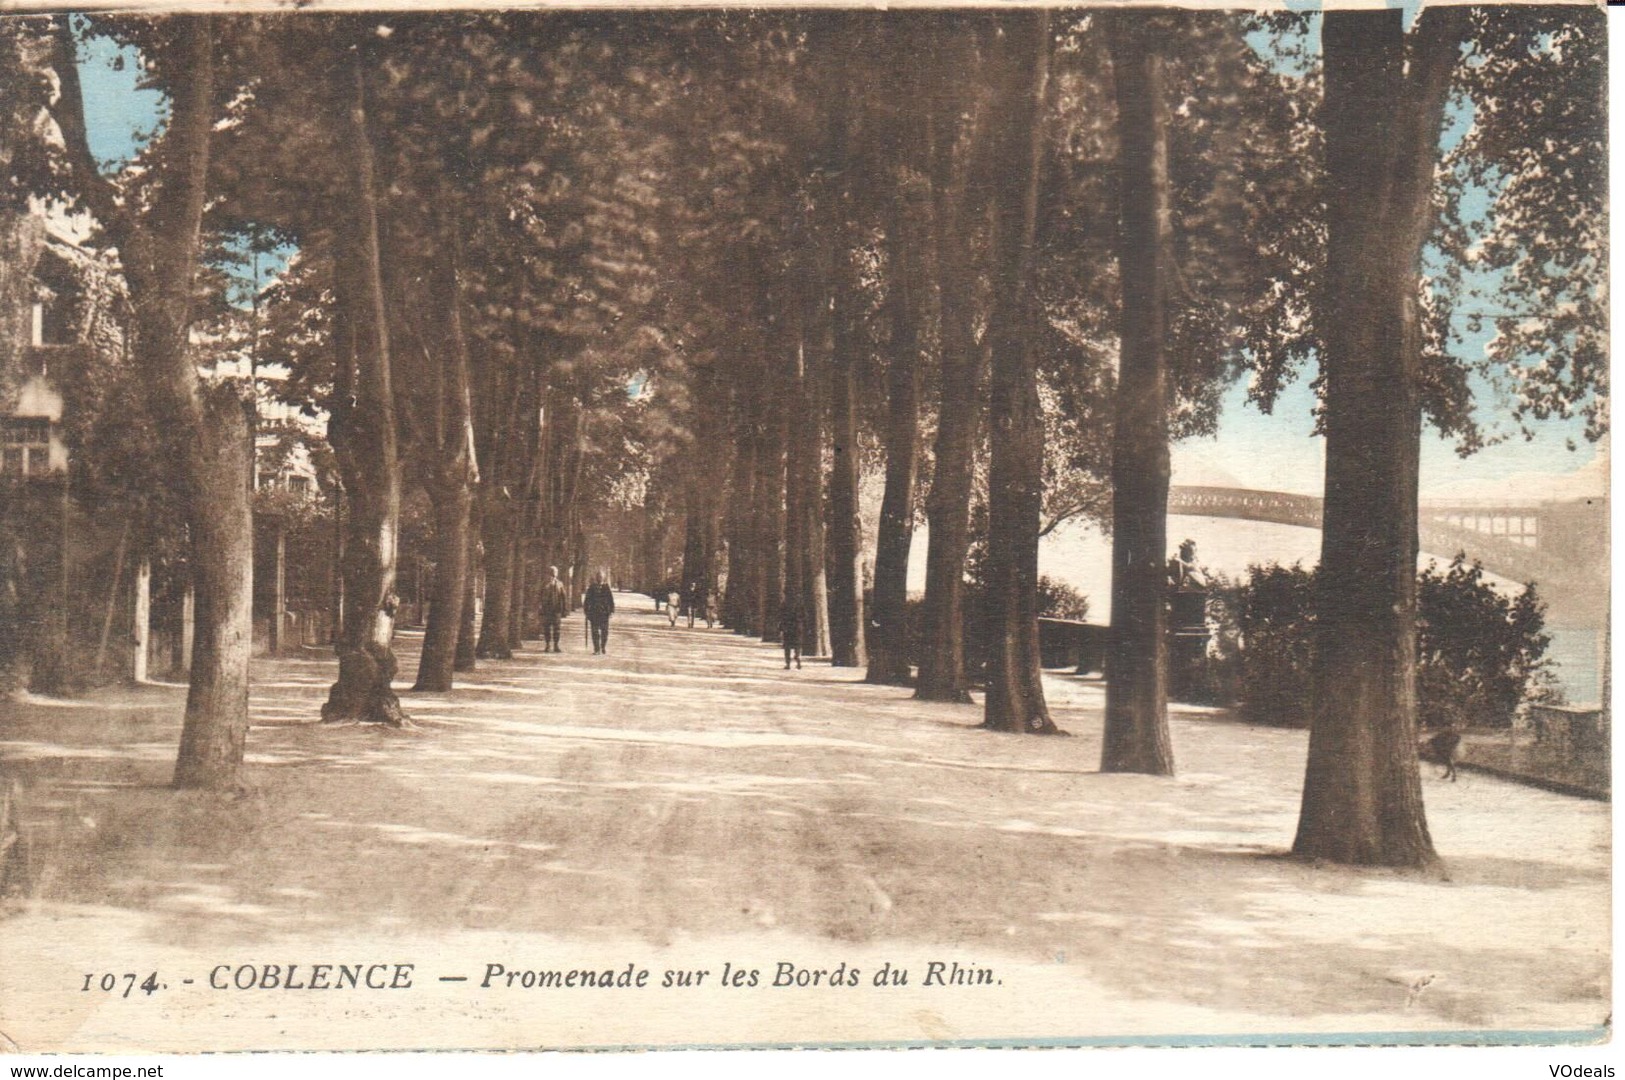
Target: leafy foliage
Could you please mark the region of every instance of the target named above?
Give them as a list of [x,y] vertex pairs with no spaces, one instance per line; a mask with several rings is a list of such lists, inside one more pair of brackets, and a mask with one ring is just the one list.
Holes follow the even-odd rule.
[[[206,262],[193,308],[206,330],[196,352],[205,362],[242,345],[231,266],[242,245],[298,244],[299,252],[264,301],[253,344],[257,361],[289,372],[276,392],[312,417],[332,409],[335,383],[330,265],[336,225],[348,212],[335,171],[335,75],[359,55],[377,149],[401,366],[410,371],[433,336],[419,270],[456,234],[482,451],[519,446],[512,468],[486,473],[487,488],[534,499],[541,438],[497,423],[507,413],[580,423],[547,468],[570,473],[576,508],[678,514],[665,492],[730,482],[730,455],[761,418],[784,347],[795,304],[841,275],[853,285],[862,417],[878,428],[889,333],[883,313],[904,270],[886,249],[894,200],[913,199],[922,238],[934,180],[904,137],[927,123],[936,156],[967,161],[989,98],[978,57],[998,35],[998,17],[982,13],[727,12],[489,12],[342,16],[286,13],[218,19]],[[1458,66],[1427,281],[1429,416],[1470,450],[1485,441],[1473,405],[1486,384],[1511,399],[1516,423],[1582,414],[1593,437],[1606,428],[1601,14],[1589,9],[1475,8]],[[1172,414],[1175,437],[1214,429],[1219,393],[1243,363],[1254,369],[1253,396],[1266,406],[1319,344],[1308,304],[1325,264],[1317,71],[1303,17],[1159,11],[1170,96]],[[1046,107],[1037,260],[1046,529],[1074,515],[1106,519],[1120,291],[1113,247],[1118,225],[1113,75],[1098,12],[1059,19],[1055,71]],[[50,17],[0,19],[0,215],[37,196],[80,197],[41,120],[50,98]],[[148,490],[163,426],[146,419],[116,354],[77,372],[69,423],[84,481]],[[1303,659],[1286,629],[1295,579],[1279,568],[1250,580],[1235,619],[1256,668],[1295,672]],[[75,35],[105,34],[138,53],[147,86],[184,86],[173,19],[97,15],[71,23]],[[155,136],[107,183],[106,200],[139,217],[175,177]],[[896,68],[915,40],[930,40],[969,77],[933,88],[932,107],[896,90]],[[999,286],[982,267],[991,231],[974,195],[960,229],[973,274],[969,323],[983,334]],[[8,309],[35,241],[0,226],[0,308]],[[434,411],[426,378],[400,379],[402,439],[412,443]],[[844,87],[852,106],[843,170],[831,167],[827,104]],[[917,350],[926,364],[940,351],[941,310],[930,311]],[[1048,589],[1041,602],[1080,606]]]
[[1311,700],[1309,678],[1313,641],[1313,602],[1314,574],[1297,564],[1288,567],[1273,564],[1251,567],[1233,607],[1238,622],[1233,638],[1239,646],[1239,672],[1243,714],[1253,722],[1305,728],[1309,724]]
[[[1169,175],[1174,186],[1169,261],[1174,286],[1169,319],[1170,431],[1174,439],[1214,432],[1220,395],[1244,364],[1266,374],[1257,389],[1265,402],[1313,345],[1307,337],[1309,292],[1324,245],[1315,200],[1316,131],[1308,123],[1316,81],[1277,70],[1248,40],[1274,24],[1230,12],[1164,12],[1150,17],[1163,20],[1159,49],[1166,58],[1170,112]],[[1080,386],[1101,380],[1087,369],[1114,367],[1119,285],[1112,245],[1117,225],[1116,154],[1110,68],[1096,12],[1075,22],[1061,35],[1043,204],[1041,288],[1054,335],[1047,362],[1053,371],[1057,345],[1084,369]],[[1285,43],[1293,40],[1290,23],[1273,32]]]
[[[1557,693],[1545,654],[1551,640],[1544,630],[1544,606],[1533,584],[1511,597],[1486,582],[1482,566],[1458,555],[1443,572],[1430,566],[1418,574],[1419,607],[1418,672],[1419,715],[1422,727],[1507,727],[1525,703],[1553,699]],[[1243,715],[1253,722],[1305,728],[1310,720],[1315,573],[1300,566],[1254,565],[1240,584],[1218,580],[1209,597],[1209,617],[1215,634],[1210,660],[1233,673]]]
[[49,66],[49,19],[43,16],[8,15],[0,20],[0,215],[26,215],[35,201],[72,198],[73,190],[66,161],[46,122],[46,111],[54,89]]
[[[1510,405],[1511,419],[1527,434],[1531,421],[1581,414],[1588,439],[1598,439],[1607,428],[1607,268],[1606,29],[1603,11],[1585,7],[1495,6],[1476,7],[1456,75],[1456,108],[1466,127],[1442,161],[1429,355],[1437,371],[1430,411],[1442,428],[1460,432],[1464,451],[1489,438],[1468,415],[1469,376],[1479,379]],[[1469,349],[1487,328],[1494,332],[1478,356]]]
[[[1473,7],[1464,21],[1433,195],[1436,211],[1418,284],[1425,324],[1421,393],[1427,418],[1466,455],[1508,435],[1496,413],[1503,409],[1518,433],[1528,436],[1537,420],[1582,416],[1587,438],[1598,439],[1607,430],[1606,265],[1605,19],[1602,11],[1584,6],[1484,5]],[[1318,107],[1320,74],[1306,15],[1255,16],[1254,36],[1273,57],[1285,95],[1256,97],[1244,112],[1279,132],[1301,175],[1276,173],[1271,182],[1287,228],[1271,243],[1264,337],[1250,337],[1245,351],[1254,376],[1250,395],[1267,411],[1301,362],[1323,350],[1306,300],[1320,285],[1325,256],[1324,199],[1318,194],[1321,135]]]
[[1065,582],[1041,573],[1038,582],[1038,617],[1077,620],[1087,620],[1090,608],[1089,598]]
[[1423,727],[1509,726],[1525,701],[1552,699],[1556,693],[1546,652],[1551,640],[1544,630],[1544,607],[1532,585],[1511,598],[1485,581],[1482,566],[1458,554],[1442,573],[1430,565],[1418,578],[1420,614],[1418,672],[1419,718]]

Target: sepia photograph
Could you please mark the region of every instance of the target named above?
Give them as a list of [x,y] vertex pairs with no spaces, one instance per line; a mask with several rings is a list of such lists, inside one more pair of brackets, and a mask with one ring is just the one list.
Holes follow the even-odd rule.
[[0,1050],[30,1059],[235,1052],[1186,1047],[1548,1047],[1532,1077],[1612,1038],[1607,12],[1596,2],[938,6],[70,5],[0,0]]

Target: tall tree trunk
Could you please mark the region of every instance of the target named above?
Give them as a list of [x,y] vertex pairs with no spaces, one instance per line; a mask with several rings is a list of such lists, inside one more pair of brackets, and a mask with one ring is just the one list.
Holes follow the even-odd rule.
[[[519,530],[514,534],[510,581],[511,593],[509,601],[507,639],[511,651],[518,651],[523,647],[525,609],[529,596],[529,588],[535,572],[533,549],[530,530]],[[527,513],[522,512],[515,517],[523,523],[531,516]]]
[[890,494],[883,502],[877,548],[874,595],[869,628],[867,683],[906,686],[914,682],[909,656],[909,638],[907,622],[907,577],[908,551],[913,532],[910,510],[897,510],[896,504],[909,494]]
[[459,241],[455,221],[443,232],[433,271],[434,298],[429,307],[441,315],[435,360],[438,385],[433,454],[426,486],[434,506],[436,554],[432,597],[415,690],[443,692],[452,689],[465,600],[469,594],[473,485],[477,474],[474,460],[468,360],[461,313]]
[[195,575],[191,567],[191,557],[189,554],[183,592],[180,603],[174,667],[177,674],[188,674],[192,667],[194,638],[196,629],[196,598]]
[[971,704],[965,665],[963,625],[964,577],[970,542],[970,500],[973,487],[977,435],[986,376],[981,350],[972,339],[951,344],[949,325],[961,316],[948,314],[950,289],[945,288],[941,369],[941,404],[936,440],[933,478],[926,500],[928,531],[925,593],[921,613],[922,649],[915,696],[923,700]]
[[803,349],[804,394],[807,410],[801,433],[803,442],[796,462],[800,471],[803,551],[802,579],[803,654],[809,657],[827,657],[831,649],[827,585],[823,470],[822,465],[825,447],[824,406],[818,380]]
[[136,360],[146,373],[156,415],[171,423],[170,432],[178,441],[192,547],[190,562],[195,624],[186,712],[174,777],[176,787],[226,789],[235,786],[248,726],[248,668],[252,638],[252,434],[236,391],[224,386],[204,392],[187,348],[193,286],[209,156],[213,83],[213,22],[207,18],[185,20],[178,66],[189,75],[173,98],[164,140],[176,167],[149,211],[151,233],[128,221],[119,242],[137,315]]
[[534,471],[533,489],[551,492],[549,499],[536,505],[547,515],[547,520],[538,526],[545,536],[551,565],[557,565],[570,582],[570,610],[574,610],[582,601],[589,578],[588,569],[580,564],[580,553],[575,544],[575,532],[579,523],[579,496],[585,460],[588,404],[584,390],[578,388],[567,393],[562,391],[549,396],[557,403],[550,413],[549,427],[539,444],[545,447]]
[[485,552],[484,566],[485,574],[484,602],[476,653],[480,659],[512,659],[512,651],[508,640],[514,551],[513,526],[514,509],[506,492],[482,485],[482,536]]
[[401,489],[388,328],[382,277],[374,164],[365,110],[364,69],[356,63],[346,116],[336,127],[337,144],[347,156],[349,191],[339,232],[343,238],[336,254],[335,289],[342,313],[336,334],[341,375],[335,383],[337,401],[328,430],[350,499],[344,567],[346,611],[338,648],[340,671],[322,711],[323,722],[376,722],[399,726],[407,721],[390,683],[398,667],[392,644],[398,598],[395,592]]
[[729,429],[726,404],[728,395],[719,370],[712,366],[698,372],[697,394],[702,404],[697,413],[693,452],[683,484],[685,517],[680,592],[683,604],[690,604],[703,596],[714,596],[718,570],[719,519],[723,510],[718,478],[729,475],[730,466],[725,456]]
[[1043,433],[1033,341],[1037,316],[1034,247],[1050,42],[1050,15],[1047,11],[1006,16],[1001,79],[1003,101],[995,159],[1004,163],[994,193],[996,212],[993,251],[995,302],[988,329],[992,359],[990,422],[989,527],[987,553],[987,618],[989,649],[984,726],[995,730],[1032,733],[1054,733],[1043,692],[1037,627],[1038,539],[1043,491]]
[[511,659],[509,637],[514,545],[513,540],[522,510],[515,497],[518,450],[516,446],[523,375],[514,364],[487,355],[482,390],[482,416],[477,417],[480,459],[484,464],[477,502],[482,552],[482,598],[480,624],[476,647],[476,659]]
[[1125,12],[1110,19],[1109,33],[1118,111],[1120,220],[1117,243],[1121,283],[1120,359],[1113,438],[1112,619],[1101,771],[1172,775],[1174,767],[1167,721],[1167,629],[1166,510],[1170,471],[1165,340],[1171,207],[1168,165],[1168,111],[1162,61],[1144,18]]
[[[510,640],[514,537],[521,527],[527,463],[521,460],[528,434],[520,429],[526,403],[531,401],[530,375],[515,358],[495,355],[487,348],[474,353],[479,392],[474,419],[481,473],[476,502],[481,550],[482,602],[475,651],[476,659],[511,659],[512,652]],[[515,340],[530,345],[516,320],[508,330]]]
[[522,640],[528,641],[537,639],[543,634],[540,612],[541,585],[545,577],[545,568],[548,564],[540,550],[538,541],[532,539],[528,546],[530,553],[527,560],[523,605],[520,615],[520,631]]
[[[823,194],[825,243],[829,245],[828,269],[830,346],[828,368],[832,462],[829,478],[826,528],[830,651],[833,667],[857,667],[866,664],[862,579],[862,530],[858,504],[859,458],[857,411],[857,369],[860,344],[858,268],[854,264],[858,242],[858,190],[868,179],[858,179],[850,147],[851,88],[845,64],[837,61],[838,82],[832,89],[829,110],[827,163],[830,179]],[[855,41],[841,41],[841,58],[857,46]]]
[[[766,375],[765,383],[768,388],[764,403],[763,429],[764,439],[757,456],[756,494],[753,529],[758,576],[754,620],[764,641],[774,643],[781,641],[778,613],[786,575],[785,566],[788,559],[785,467],[788,432],[788,387],[780,366],[775,364]],[[769,341],[769,352],[784,348],[781,341]]]
[[[522,625],[531,636],[539,636],[543,630],[540,608],[542,583],[549,577],[549,567],[556,567],[568,593],[575,592],[569,548],[571,520],[569,478],[573,460],[565,439],[566,431],[581,421],[579,410],[572,412],[569,400],[559,387],[537,384],[533,390],[540,407],[538,420],[531,422],[528,418],[534,409],[526,412],[532,450],[525,485],[529,559]],[[570,604],[572,610],[576,599],[572,594]]]
[[154,414],[172,441],[192,536],[192,587],[195,592],[197,634],[190,660],[190,684],[174,780],[176,787],[229,789],[235,786],[248,724],[248,669],[252,632],[252,517],[250,503],[253,440],[240,402],[229,388],[204,391],[187,346],[209,164],[214,86],[214,23],[207,17],[176,18],[171,70],[170,111],[162,139],[164,171],[142,211],[120,201],[98,172],[88,144],[72,27],[61,19],[55,61],[60,90],[54,109],[70,161],[94,213],[118,245],[136,316],[133,354],[144,375]]
[[[148,680],[151,621],[151,564],[149,556],[143,553],[138,562],[131,616],[132,653],[130,671],[130,681],[140,685]],[[4,698],[4,687],[0,684],[0,698]]]
[[464,619],[463,608],[470,591],[469,534],[472,521],[473,493],[471,485],[448,478],[447,482],[435,484],[438,492],[431,496],[435,520],[435,567],[427,626],[414,690],[424,692],[451,691]]
[[912,680],[906,620],[908,563],[913,534],[913,506],[918,457],[919,389],[918,336],[915,324],[919,308],[914,282],[906,280],[909,270],[903,270],[890,286],[901,294],[892,301],[899,310],[894,313],[889,384],[886,480],[878,528],[867,682],[907,686]]
[[6,491],[7,498],[0,505],[0,701],[21,699],[27,692],[31,665],[30,657],[36,622],[34,611],[30,551],[23,532],[24,514],[14,491]]
[[533,523],[540,537],[542,560],[540,571],[544,575],[549,567],[557,567],[563,581],[569,573],[565,514],[567,479],[570,455],[566,435],[571,413],[569,400],[563,388],[550,385],[539,391],[542,408],[536,434],[537,455],[532,464],[537,515]]
[[329,600],[328,613],[327,643],[337,647],[345,612],[343,575],[340,569],[344,563],[346,502],[341,478],[333,493],[333,515],[331,524],[332,556],[327,572]]
[[577,521],[572,523],[571,540],[572,551],[573,585],[574,592],[584,601],[585,593],[592,580],[592,575],[596,572],[590,565],[591,554],[585,531]]
[[[755,589],[759,587],[754,529],[757,506],[757,457],[761,441],[759,396],[747,386],[736,386],[736,407],[733,428],[733,453],[725,527],[728,570],[726,591],[722,599],[720,615],[724,625],[741,634],[757,634]],[[747,376],[745,383],[758,381]]]
[[[877,533],[873,604],[870,616],[868,683],[903,685],[912,683],[907,622],[907,576],[914,521],[914,493],[917,480],[921,328],[927,314],[921,265],[929,234],[921,225],[929,220],[930,194],[920,124],[912,124],[904,157],[897,170],[900,178],[887,231],[887,304],[890,327],[885,484]],[[916,50],[910,42],[895,54],[905,71],[898,89],[904,94],[918,93]]]
[[664,495],[652,483],[650,489],[646,494],[643,509],[643,557],[640,570],[641,586],[653,593],[666,585],[667,568],[665,562],[665,540],[667,525]]
[[847,324],[848,330],[836,332],[835,362],[830,369],[830,401],[832,456],[827,507],[828,612],[831,664],[838,667],[860,667],[866,663],[862,579],[862,529],[858,503],[859,453],[856,411],[856,372],[851,352],[855,333],[849,324],[853,316],[849,304],[837,304],[837,325]]
[[249,661],[252,647],[253,540],[252,511],[253,440],[248,419],[234,388],[222,384],[204,396],[194,443],[187,456],[191,578],[194,595],[192,648],[186,712],[174,778],[176,787],[218,789],[234,787],[243,756],[248,724]]
[[465,555],[467,569],[464,578],[464,595],[455,650],[454,672],[465,672],[477,670],[477,610],[476,593],[478,573],[476,556],[477,532],[473,526],[472,505],[470,527],[465,533],[466,550]]
[[[804,470],[801,460],[807,441],[802,428],[809,420],[802,340],[800,302],[792,290],[788,299],[785,335],[781,348],[785,405],[784,520],[784,554],[779,609],[772,621],[776,626],[781,622],[780,615],[789,610],[800,613],[802,621],[797,633],[805,639],[806,589],[808,553],[807,548]],[[797,641],[798,649],[805,642]]]
[[829,625],[827,582],[825,561],[823,557],[822,515],[816,520],[808,520],[809,548],[818,551],[818,555],[808,555],[803,586],[805,619],[803,633],[803,655],[807,657],[828,657],[831,651]]
[[284,648],[283,634],[287,599],[286,582],[286,521],[278,520],[275,528],[273,580],[273,601],[271,607],[269,650],[272,655],[278,655]]
[[686,520],[681,597],[685,607],[695,603],[710,579],[712,551],[710,542],[712,503],[705,490],[706,480],[697,478],[690,486],[688,500],[688,512]]
[[935,64],[937,101],[931,112],[940,129],[933,137],[933,230],[940,310],[938,426],[934,447],[935,467],[926,502],[928,533],[925,593],[921,613],[921,654],[915,697],[924,700],[971,704],[965,667],[963,602],[965,568],[970,542],[970,505],[987,367],[973,327],[976,315],[975,256],[969,233],[985,211],[985,120],[974,107],[968,124],[962,124],[961,70],[977,67],[967,34],[953,35],[943,46],[957,49]]
[[786,545],[782,608],[789,607],[799,613],[800,648],[806,656],[822,655],[828,647],[826,598],[823,591],[822,496],[821,470],[822,436],[814,380],[808,370],[805,343],[798,331],[788,352],[788,438],[785,466],[786,504]]
[[[66,475],[50,480],[8,484],[0,501],[0,700],[19,697],[33,691],[49,694],[67,692],[66,594],[70,536],[64,512],[69,506]],[[182,673],[190,662],[189,652],[184,665],[177,660],[173,669]]]
[[1442,120],[1465,17],[1459,10],[1427,10],[1407,43],[1402,12],[1329,12],[1323,25],[1329,261],[1317,319],[1324,345],[1326,468],[1322,553],[1317,582],[1312,724],[1301,814],[1293,850],[1297,855],[1351,864],[1425,868],[1437,861],[1425,818],[1415,743],[1417,496],[1421,416],[1419,386],[1421,339],[1419,300],[1422,249],[1432,225],[1431,190]]
[[[510,560],[507,642],[511,651],[521,650],[528,628],[540,633],[539,588],[544,572],[537,550],[545,546],[546,514],[542,496],[547,463],[553,459],[545,448],[546,433],[538,417],[538,407],[547,400],[547,394],[535,376],[525,380],[513,427],[515,475],[518,479],[512,518],[512,549]],[[568,509],[559,511],[559,529],[564,530]]]

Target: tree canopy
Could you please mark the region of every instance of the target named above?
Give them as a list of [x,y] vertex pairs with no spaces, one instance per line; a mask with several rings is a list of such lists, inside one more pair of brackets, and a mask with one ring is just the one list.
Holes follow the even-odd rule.
[[[1403,685],[1413,681],[1416,448],[1424,416],[1468,453],[1548,419],[1580,417],[1590,439],[1607,431],[1602,16],[1584,7],[1480,6],[1381,19],[1381,41],[1347,36],[1345,17],[1177,10],[283,12],[227,16],[62,15],[0,18],[0,245],[0,307],[13,308],[40,240],[24,223],[44,204],[88,213],[127,310],[103,336],[129,346],[68,374],[80,479],[166,494],[144,542],[157,546],[162,517],[185,523],[207,636],[189,715],[221,737],[182,771],[186,783],[230,786],[246,723],[247,647],[238,648],[252,581],[251,506],[237,459],[303,442],[317,464],[342,584],[334,634],[342,665],[325,718],[404,723],[391,689],[403,535],[434,576],[418,690],[451,692],[456,670],[510,658],[536,636],[546,567],[565,571],[573,604],[600,567],[721,619],[739,634],[778,639],[931,699],[964,702],[981,678],[991,729],[1053,732],[1040,681],[1038,539],[1080,515],[1111,529],[1115,550],[1105,768],[1171,773],[1165,708],[1169,442],[1218,430],[1223,395],[1242,376],[1265,408],[1311,363],[1329,443],[1327,553],[1380,552],[1396,621],[1369,635],[1381,612],[1335,608],[1355,586],[1331,572],[1320,625],[1352,642],[1381,636],[1397,661],[1385,721],[1360,719],[1350,746],[1379,729],[1395,791],[1414,793]],[[164,99],[158,124],[117,170],[94,158],[78,65],[88,39],[110,40]],[[987,577],[972,617],[994,649],[985,673],[966,668],[963,588],[973,545]],[[912,614],[906,587],[913,529],[929,525],[925,597]],[[326,429],[256,422],[262,394]]]

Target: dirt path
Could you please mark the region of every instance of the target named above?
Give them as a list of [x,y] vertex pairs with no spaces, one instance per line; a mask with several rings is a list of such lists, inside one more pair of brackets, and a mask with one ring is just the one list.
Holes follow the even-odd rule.
[[[1299,1032],[1587,1031],[1609,1014],[1609,809],[1481,776],[1425,784],[1431,825],[1450,879],[1308,867],[1282,857],[1296,820],[1305,738],[1192,711],[1174,719],[1178,780],[1098,775],[1100,689],[1061,677],[1047,682],[1064,740],[982,733],[977,709],[923,704],[822,664],[784,673],[777,651],[719,630],[673,628],[640,597],[621,595],[608,656],[591,656],[576,618],[565,625],[566,652],[487,664],[452,695],[402,695],[416,726],[406,732],[312,725],[335,665],[321,653],[259,664],[245,796],[235,801],[168,791],[182,691],[160,687],[79,704],[35,703],[0,712],[0,761],[23,784],[29,873],[0,923],[0,1030],[27,1049],[527,1046],[1170,1036]],[[413,964],[411,989],[311,991],[213,989],[241,970],[321,964]],[[480,986],[493,963],[511,971],[648,969],[649,985],[591,990]],[[80,988],[86,973],[158,970],[167,990],[125,998]],[[773,987],[781,966],[859,972],[859,986]],[[983,985],[924,985],[934,963],[989,977]],[[719,985],[724,965],[759,973],[756,987]],[[662,991],[666,972],[710,972],[698,985]],[[881,965],[908,970],[908,986],[874,986]],[[402,673],[415,670],[417,638],[404,637]]]

